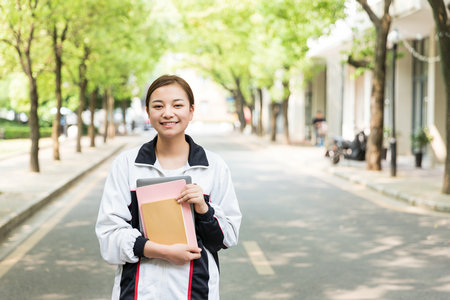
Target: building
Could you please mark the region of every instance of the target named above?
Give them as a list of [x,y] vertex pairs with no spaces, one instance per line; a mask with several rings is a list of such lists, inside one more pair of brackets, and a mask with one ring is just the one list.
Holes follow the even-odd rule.
[[[395,92],[396,112],[395,117],[398,155],[412,155],[411,134],[422,127],[428,127],[433,137],[433,141],[427,151],[428,159],[433,162],[442,162],[446,156],[445,139],[446,103],[444,87],[438,54],[438,47],[431,8],[426,0],[395,0],[391,8],[392,24],[391,29],[398,31],[400,38],[396,63]],[[317,110],[324,111],[328,124],[328,137],[339,135],[351,140],[357,131],[369,128],[370,116],[370,102],[372,75],[370,70],[358,75],[355,68],[345,62],[348,56],[342,52],[351,48],[352,42],[356,37],[353,28],[368,28],[372,26],[367,15],[355,0],[348,5],[348,18],[337,23],[332,35],[322,37],[310,43],[309,55],[322,69],[306,86],[302,92],[296,92],[292,102],[304,104],[304,115],[296,121],[303,119],[303,139],[311,139],[311,119]],[[384,120],[386,134],[392,127],[392,58],[387,63]],[[381,11],[384,1],[368,1],[375,12]]]

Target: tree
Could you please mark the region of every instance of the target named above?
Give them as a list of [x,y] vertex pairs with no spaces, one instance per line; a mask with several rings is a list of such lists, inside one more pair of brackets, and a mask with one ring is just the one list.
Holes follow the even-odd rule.
[[366,154],[367,169],[372,170],[381,170],[381,154],[383,139],[384,105],[385,79],[386,75],[387,36],[390,29],[392,19],[389,13],[389,9],[393,0],[384,0],[384,5],[381,17],[378,17],[369,5],[366,0],[357,0],[368,15],[375,28],[376,34],[375,50],[374,54],[372,91],[370,101],[370,134],[368,140],[368,150]]
[[269,91],[272,101],[270,106],[271,112],[271,140],[276,141],[276,121],[279,111],[279,107],[276,97],[272,92],[275,81],[275,75],[280,66],[280,57],[283,52],[283,47],[280,39],[269,30],[266,17],[264,16],[265,10],[263,10],[264,6],[261,4],[250,20],[252,24],[251,38],[249,42],[252,55],[249,68],[253,86],[256,90],[259,111],[257,115],[257,120],[256,133],[260,136],[264,135],[265,131],[263,127],[263,91]]
[[[93,117],[97,94],[96,90],[104,92],[107,96],[107,102],[108,130],[111,138],[116,130],[112,118],[115,99],[129,99],[131,95],[131,86],[127,85],[130,76],[141,78],[143,73],[158,59],[165,48],[156,40],[161,38],[161,33],[150,27],[156,19],[147,20],[150,10],[144,1],[86,1],[74,10],[80,12],[78,18],[72,22],[72,28],[70,38],[71,47],[69,49],[71,58],[67,67],[71,75],[72,82],[78,86],[78,106],[77,110],[78,122],[78,131],[76,147],[76,151],[81,152],[81,138],[83,130],[82,114],[85,109],[86,95],[90,93],[89,99],[90,103],[91,121],[89,132],[91,141],[91,146],[95,145],[93,123]],[[101,10],[103,13],[102,18],[98,18],[97,12]],[[151,35],[156,32],[156,36]]]
[[53,150],[53,156],[54,160],[60,160],[59,139],[61,132],[60,128],[61,120],[62,94],[61,88],[62,82],[63,53],[64,43],[67,37],[70,19],[68,15],[69,9],[66,1],[61,2],[54,0],[47,2],[48,8],[47,25],[47,34],[51,37],[54,60],[55,92],[56,100],[56,112],[52,128]]
[[14,2],[10,1],[4,2],[0,5],[1,25],[3,27],[0,32],[0,40],[14,48],[20,65],[23,72],[27,77],[30,103],[29,117],[30,137],[31,141],[30,160],[30,172],[39,172],[40,170],[38,155],[39,149],[39,140],[40,136],[39,129],[39,121],[38,112],[39,98],[37,80],[38,75],[41,74],[45,66],[45,55],[36,53],[43,49],[35,45],[38,40],[40,34],[39,27],[42,23],[43,5],[39,0],[27,1],[18,0]]
[[446,194],[450,194],[450,156],[448,152],[450,148],[450,55],[449,57],[450,49],[450,17],[449,19],[450,4],[446,4],[444,0],[428,0],[429,3],[432,9],[436,27],[436,32],[438,39],[441,62],[441,70],[444,81],[447,107],[446,112],[446,143],[447,153],[445,163],[445,168],[443,181],[442,192]]
[[[279,64],[278,68],[283,74],[281,81],[282,86],[281,101],[281,105],[284,123],[283,127],[286,141],[290,144],[290,135],[288,114],[289,108],[289,101],[291,93],[290,80],[297,69],[302,69],[308,49],[307,44],[307,40],[312,37],[316,37],[327,33],[328,28],[338,19],[344,16],[344,0],[315,0],[311,1],[295,0],[288,0],[270,1],[262,1],[260,8],[261,13],[264,17],[266,30],[272,39],[278,39],[282,50],[277,57]],[[276,116],[279,107],[276,105],[272,105],[272,115]]]
[[195,68],[218,83],[234,97],[236,113],[238,117],[241,131],[247,126],[244,114],[244,107],[251,105],[249,85],[251,81],[249,68],[251,63],[252,50],[249,43],[251,37],[252,25],[249,21],[254,10],[253,0],[235,1],[227,2],[208,1],[200,3],[198,1],[176,2],[178,11],[183,13],[180,17],[184,25],[185,38],[180,41],[183,45],[182,49],[189,53],[189,66]]

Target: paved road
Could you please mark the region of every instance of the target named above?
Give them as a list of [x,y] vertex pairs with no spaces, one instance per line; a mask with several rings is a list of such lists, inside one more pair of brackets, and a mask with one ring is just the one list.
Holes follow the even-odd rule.
[[[448,215],[433,213],[407,213],[402,205],[359,187],[321,173],[313,163],[322,155],[313,148],[294,148],[283,146],[267,146],[240,138],[203,136],[196,139],[202,144],[220,153],[230,166],[244,217],[241,229],[240,244],[221,253],[221,299],[446,299],[450,299],[450,256],[449,239],[450,220]],[[0,299],[109,299],[115,269],[100,260],[94,226],[103,183],[109,167],[108,161],[14,233],[10,241],[0,246],[0,257],[10,255],[0,264]]]

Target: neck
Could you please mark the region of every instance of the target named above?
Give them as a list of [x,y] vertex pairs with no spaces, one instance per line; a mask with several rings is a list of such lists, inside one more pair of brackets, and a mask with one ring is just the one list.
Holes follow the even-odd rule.
[[187,156],[189,152],[189,145],[185,139],[184,134],[175,137],[171,137],[170,139],[159,136],[158,137],[155,149],[158,157],[169,157],[182,156]]

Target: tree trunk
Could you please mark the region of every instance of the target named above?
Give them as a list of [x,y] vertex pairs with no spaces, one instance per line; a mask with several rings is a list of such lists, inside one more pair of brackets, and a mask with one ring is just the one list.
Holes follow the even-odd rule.
[[90,141],[90,147],[95,147],[95,129],[94,125],[95,109],[98,90],[96,87],[90,94],[89,102],[90,120],[88,131],[88,133]]
[[450,28],[448,11],[443,0],[428,0],[429,3],[433,11],[433,14],[436,26],[436,31],[438,38],[439,49],[441,62],[441,70],[444,82],[447,107],[446,110],[446,147],[447,151],[445,163],[445,167],[443,180],[442,193],[446,194],[450,194],[450,157],[449,153],[450,145],[450,58],[448,54],[450,53]]
[[79,87],[80,91],[79,100],[79,105],[77,113],[77,129],[78,127],[77,133],[76,152],[82,152],[81,141],[81,140],[83,133],[83,125],[82,114],[84,110],[85,104],[85,97],[87,82],[88,84],[87,79],[85,79],[80,82]]
[[385,65],[386,57],[386,40],[388,31],[377,30],[377,37],[375,53],[374,73],[370,105],[370,134],[368,140],[368,150],[366,156],[368,170],[381,170],[381,154],[383,139],[384,113],[384,94],[385,86],[386,64]]
[[289,80],[283,80],[282,85],[283,83],[284,94],[283,92],[284,98],[282,102],[282,107],[284,123],[284,132],[286,141],[289,145],[291,143],[290,139],[289,126],[288,111],[289,113],[289,103],[290,93],[289,84]]
[[61,134],[61,117],[62,95],[61,91],[62,73],[62,57],[63,43],[65,39],[68,28],[68,24],[67,23],[62,32],[60,39],[60,43],[58,43],[58,32],[55,24],[53,27],[52,35],[53,51],[55,61],[55,93],[57,102],[56,105],[56,113],[52,128],[53,152],[53,156],[54,160],[60,160],[60,152],[59,137]]
[[89,50],[85,45],[84,50],[84,55],[79,66],[79,105],[77,115],[77,126],[78,128],[77,133],[76,152],[81,152],[81,138],[83,134],[83,125],[82,114],[84,110],[85,105],[86,91],[88,81],[86,77],[86,73],[87,69],[86,62],[89,56]]
[[123,134],[126,135],[127,133],[126,113],[126,111],[127,107],[128,109],[128,102],[124,100],[122,101],[121,102],[122,120],[122,124],[124,128],[124,130]]
[[30,113],[29,117],[30,137],[31,141],[30,160],[30,172],[40,172],[39,159],[38,160],[39,144],[40,135],[39,128],[39,122],[37,110],[38,110],[38,95],[36,79],[31,74],[28,74],[30,94]]
[[108,118],[108,91],[109,90],[105,89],[103,97],[103,102],[102,104],[104,112],[104,121],[103,138],[103,142],[106,143],[107,141],[107,134],[109,125]]
[[250,125],[251,123],[251,132],[252,134],[256,134],[257,133],[257,129],[256,125],[253,120],[253,117],[255,113],[255,107],[256,106],[253,105],[249,106],[249,107],[251,114]]
[[254,121],[255,108],[256,98],[256,91],[254,88],[250,88],[249,92],[250,92],[251,99],[251,103],[248,106],[249,110],[250,108],[251,116],[250,122],[251,128],[251,132],[252,134],[256,134],[257,132],[257,127]]
[[258,93],[259,109],[260,107],[258,117],[257,132],[258,136],[262,136],[264,133],[263,123],[262,119],[263,117],[263,92],[261,88],[256,89]]
[[241,132],[244,130],[245,126],[245,118],[243,110],[243,105],[242,103],[243,101],[239,91],[237,89],[232,91],[233,96],[235,100],[235,108],[238,119],[240,123],[240,128],[239,128]]
[[238,118],[240,123],[240,131],[243,132],[246,126],[246,122],[244,112],[245,99],[242,92],[240,82],[240,78],[238,77],[234,77],[236,88],[233,92],[233,97],[234,95],[235,101],[236,113],[238,114]]
[[80,82],[79,87],[80,91],[79,100],[79,105],[77,113],[77,126],[78,130],[77,131],[76,152],[82,152],[81,141],[81,140],[83,133],[83,125],[82,114],[84,110],[85,99],[85,95],[87,83],[87,82],[86,78]]
[[272,111],[271,118],[271,141],[274,142],[276,141],[277,129],[277,119],[279,114],[280,108],[280,104],[276,103],[277,102],[272,102],[271,105],[271,113]]
[[107,103],[107,107],[109,119],[108,126],[107,130],[108,138],[113,139],[115,136],[115,132],[114,113],[114,98],[112,92],[112,87],[110,87],[108,93]]
[[62,46],[58,44],[56,27],[55,25],[53,32],[53,49],[55,61],[55,93],[57,102],[56,105],[56,113],[55,117],[53,121],[52,131],[53,149],[53,160],[60,160],[60,152],[59,137],[61,133],[61,115],[62,97],[61,88],[62,76],[61,72],[62,66]]
[[32,38],[33,34],[31,32],[28,46],[25,50],[25,56],[26,62],[24,61],[24,57],[22,56],[21,51],[18,50],[19,56],[23,70],[27,76],[29,83],[30,111],[29,119],[30,137],[31,141],[30,158],[30,172],[40,172],[39,160],[38,156],[39,150],[39,141],[40,137],[39,124],[38,109],[39,99],[37,87],[37,80],[33,74],[32,65],[31,55],[30,51]]
[[370,134],[368,140],[366,156],[367,166],[367,170],[381,170],[381,158],[383,137],[384,117],[384,97],[385,87],[386,65],[386,54],[387,36],[390,29],[391,21],[391,17],[389,14],[389,10],[392,0],[384,0],[384,11],[382,17],[378,18],[376,14],[371,9],[366,0],[357,0],[368,14],[376,30],[376,39],[374,59],[373,81],[370,102]]

